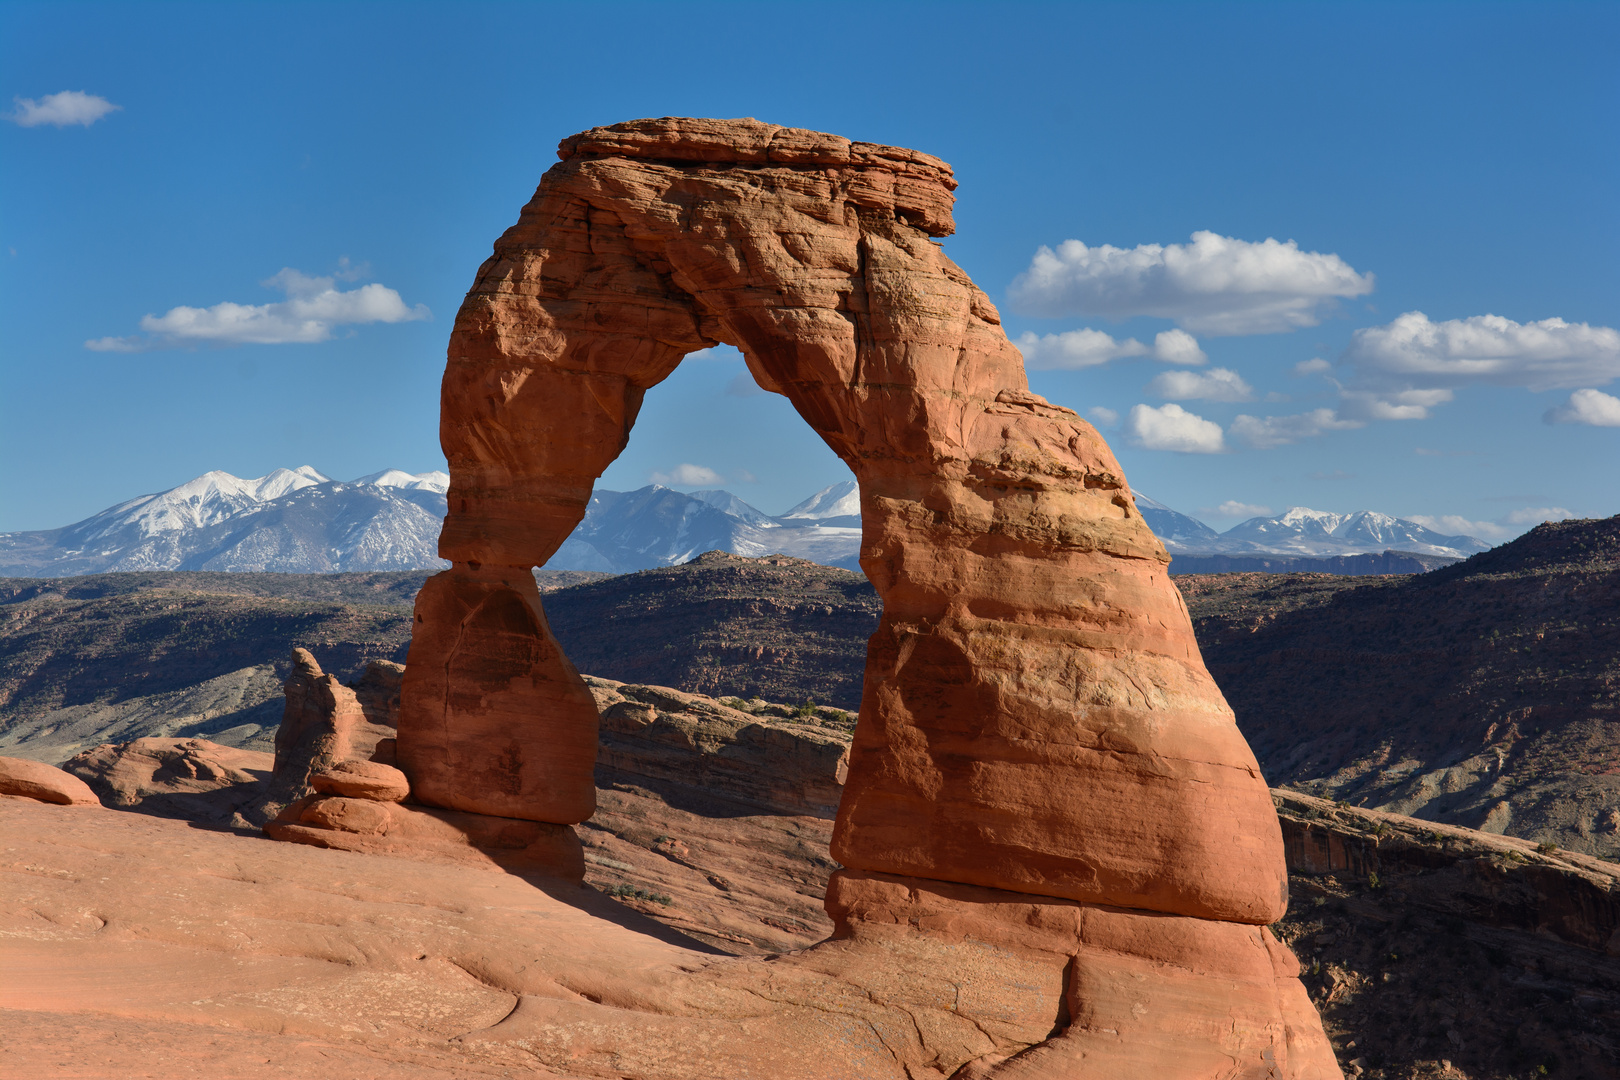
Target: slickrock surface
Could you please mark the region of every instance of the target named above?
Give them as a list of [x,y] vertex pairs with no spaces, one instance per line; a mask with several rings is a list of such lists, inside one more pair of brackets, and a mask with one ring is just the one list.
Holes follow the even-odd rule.
[[428,862],[286,844],[135,814],[93,813],[21,800],[0,800],[0,966],[0,1071],[15,1076],[348,1076],[423,1077],[505,1075],[803,1080],[947,1077],[968,1061],[1017,1051],[1046,1039],[1064,1016],[1064,963],[1038,950],[875,929],[804,952],[757,959],[722,956],[576,883]]
[[[1612,865],[1486,834],[1328,804],[1293,793],[1277,792],[1295,870],[1292,912],[1273,928],[1305,958],[1305,984],[1323,1012],[1341,1062],[1357,1061],[1367,1080],[1522,1080],[1543,1065],[1556,1076],[1608,1077],[1620,1070],[1608,1033],[1620,1025],[1620,962],[1544,930],[1535,911],[1612,913],[1614,897],[1594,905],[1590,885],[1618,872]],[[100,979],[98,994],[63,1005],[55,997],[21,1012],[0,1001],[0,1076],[185,1074],[187,1063],[203,1062],[197,1076],[498,1076],[512,1067],[461,1055],[445,1066],[442,1045],[424,1047],[414,1036],[383,1046],[373,1036],[379,1013],[422,1019],[451,995],[436,974],[412,1003],[395,973],[383,979],[363,961],[356,982],[370,981],[376,1004],[353,1008],[341,993],[315,994],[309,985],[255,992],[238,966],[233,989],[300,1007],[288,1034],[161,1016],[140,978],[162,988],[199,955],[189,946],[164,960],[165,945],[126,967],[131,954],[120,946],[92,975],[85,956],[69,962],[78,945],[57,941],[65,996],[88,979]],[[788,944],[739,944],[734,936],[785,933],[759,923],[759,916],[785,910],[798,889],[801,905],[819,910],[819,892],[799,882],[827,878],[826,820],[756,815],[717,796],[695,813],[698,790],[668,788],[673,802],[625,783],[599,791],[599,813],[580,830],[589,860],[587,880],[615,896],[610,922],[646,913],[732,953],[779,953],[820,940],[831,928]],[[38,920],[62,911],[21,904],[22,892],[42,877],[76,896],[63,864],[25,859],[19,875],[13,838],[31,834],[30,819],[0,821],[0,970],[28,970],[16,948],[68,927]],[[219,856],[193,829],[168,846],[180,864],[170,888],[186,895],[165,913],[178,928],[217,916],[247,932],[194,886],[201,860]],[[954,903],[938,885],[899,905],[969,937],[1007,933],[1019,920],[985,919],[982,907]],[[281,865],[249,846],[220,862],[243,910],[256,903],[248,879],[274,881]],[[150,916],[88,894],[87,909],[110,923],[85,946],[106,949],[108,932],[149,931]],[[327,881],[311,880],[302,918],[334,918],[333,880],[346,896],[360,879],[327,869]],[[408,913],[422,882],[451,867],[416,860],[399,863],[413,891],[394,895]],[[451,909],[476,916],[483,871],[465,868]],[[108,835],[81,820],[70,844],[51,847],[54,854],[110,844]],[[1083,910],[1075,905],[1001,893],[1001,901],[1029,912]],[[103,993],[118,984],[150,1012],[109,1009]],[[731,874],[724,893],[687,864]],[[61,813],[101,820],[125,816],[60,808]],[[264,973],[266,957],[248,953],[249,975]],[[1022,931],[1034,939],[1053,930],[1037,919]],[[628,889],[674,897],[669,905],[634,896]],[[146,859],[152,846],[137,834],[130,851]],[[338,1024],[336,1038],[311,1038],[309,1032]],[[366,909],[364,919],[385,920],[390,907]],[[822,825],[822,832],[788,830],[794,824]],[[414,929],[423,911],[393,926]],[[1365,876],[1376,858],[1377,887]]]
[[751,121],[664,118],[595,129],[564,141],[557,164],[479,272],[453,330],[441,402],[441,437],[453,475],[441,553],[456,565],[423,588],[405,685],[399,758],[420,797],[447,807],[572,823],[589,812],[578,786],[596,738],[579,679],[548,633],[538,600],[516,580],[553,553],[581,518],[594,480],[624,447],[641,400],[687,353],[723,342],[740,347],[761,387],[783,394],[856,473],[862,489],[863,563],[885,606],[869,650],[863,708],[832,852],[851,867],[1258,925],[1283,912],[1285,875],[1276,820],[1257,766],[1201,661],[1163,549],[1142,520],[1114,456],[1090,424],[1030,393],[1018,352],[1005,338],[996,309],[931,238],[952,232],[950,167],[924,154]]
[[80,778],[54,766],[20,758],[0,757],[0,795],[31,799],[58,805],[101,805],[96,795]]
[[219,826],[257,827],[265,821],[259,808],[274,760],[270,754],[221,745],[207,740],[147,737],[120,744],[105,744],[80,754],[64,764],[63,769],[85,781],[104,806]]
[[264,832],[273,839],[338,850],[480,866],[491,865],[515,871],[533,871],[578,881],[585,871],[579,837],[566,826],[387,802],[319,793],[295,801],[264,826]]

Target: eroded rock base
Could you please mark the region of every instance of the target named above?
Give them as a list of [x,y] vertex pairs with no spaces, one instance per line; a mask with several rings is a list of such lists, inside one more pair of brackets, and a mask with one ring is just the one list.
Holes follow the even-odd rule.
[[361,798],[316,794],[289,805],[278,818],[263,828],[272,839],[346,851],[465,863],[492,863],[505,869],[581,880],[584,875],[583,847],[571,826],[504,818]]
[[1009,1054],[1003,1047],[979,1057],[951,1075],[957,1080],[1056,1080],[1067,1077],[1178,1080],[1278,1077],[1320,1080],[1342,1076],[1300,977],[1294,954],[1264,927],[1034,898],[1024,894],[889,875],[839,871],[830,882],[826,901],[838,938],[859,943],[895,943],[920,937],[948,943],[981,943],[1020,957],[1034,984],[1060,973],[1061,1001],[1051,1038]]

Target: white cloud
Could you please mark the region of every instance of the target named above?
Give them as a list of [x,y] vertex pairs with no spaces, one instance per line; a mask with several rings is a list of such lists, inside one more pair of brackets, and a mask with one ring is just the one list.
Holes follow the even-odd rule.
[[1148,386],[1147,391],[1159,397],[1172,400],[1189,400],[1198,399],[1222,402],[1237,402],[1253,400],[1253,390],[1235,371],[1223,368],[1214,368],[1206,372],[1179,370],[1161,372]]
[[1504,517],[1493,520],[1472,520],[1460,515],[1409,515],[1407,519],[1432,530],[1449,535],[1470,535],[1487,541],[1500,542],[1515,537],[1544,522],[1565,520],[1575,516],[1570,510],[1560,507],[1541,507],[1515,510]]
[[1102,406],[1097,406],[1088,410],[1087,414],[1098,427],[1112,428],[1119,423],[1119,413],[1115,410]]
[[1158,408],[1139,403],[1130,410],[1126,431],[1133,442],[1146,449],[1167,450],[1188,453],[1220,453],[1226,450],[1220,426],[1170,403]]
[[1147,355],[1149,349],[1134,338],[1118,341],[1105,332],[1084,328],[1040,337],[1029,331],[1021,335],[1016,343],[1024,357],[1026,367],[1037,370],[1080,369],[1102,365],[1117,358]]
[[1448,389],[1415,389],[1381,392],[1341,389],[1341,414],[1355,420],[1407,420],[1426,419],[1434,406],[1453,400],[1454,392]]
[[704,466],[682,462],[668,472],[653,472],[649,474],[649,479],[653,484],[704,487],[722,484],[726,478],[714,470]]
[[1262,505],[1245,503],[1233,500],[1227,500],[1217,506],[1201,508],[1198,512],[1207,516],[1227,518],[1237,518],[1270,517],[1273,513],[1272,508]]
[[33,127],[47,124],[59,127],[74,125],[88,126],[109,113],[122,108],[101,97],[80,91],[65,91],[48,95],[39,100],[20,98],[14,98],[16,109],[8,118],[22,127]]
[[1237,415],[1230,426],[1230,434],[1253,449],[1270,449],[1336,430],[1354,429],[1364,426],[1363,421],[1342,419],[1331,409],[1319,408],[1306,413],[1262,418],[1246,415]]
[[161,316],[147,315],[141,321],[141,329],[150,336],[106,337],[85,342],[86,347],[96,351],[132,352],[203,342],[221,345],[315,343],[331,339],[334,326],[381,322],[392,323],[425,319],[431,315],[424,305],[408,307],[396,291],[376,283],[345,291],[336,290],[333,277],[313,277],[287,267],[260,284],[286,293],[288,300],[259,306],[224,302],[208,308],[176,307]]
[[1161,362],[1182,365],[1200,365],[1207,362],[1208,357],[1198,345],[1195,337],[1183,330],[1173,329],[1156,334],[1152,356]]
[[1282,243],[1270,238],[1257,244],[1200,230],[1187,245],[1144,244],[1130,250],[1109,246],[1089,247],[1079,240],[1067,240],[1054,249],[1041,246],[1027,270],[1014,281],[1009,291],[1016,308],[1029,314],[1047,316],[1098,315],[1114,318],[1148,315],[1171,319],[1184,328],[1206,335],[1235,335],[1281,332],[1317,325],[1324,311],[1339,299],[1364,295],[1373,290],[1373,274],[1359,274],[1336,255],[1301,251],[1294,241]]
[[1191,334],[1174,329],[1157,334],[1151,348],[1133,338],[1117,340],[1105,332],[1087,328],[1039,336],[1031,332],[1023,333],[1016,341],[1028,368],[1038,370],[1073,370],[1099,366],[1123,357],[1147,356],[1165,363],[1192,365],[1206,363],[1207,357]]
[[1606,383],[1620,376],[1620,330],[1555,318],[1522,324],[1493,314],[1435,322],[1419,311],[1402,314],[1386,325],[1356,330],[1345,358],[1367,379],[1395,379],[1434,387],[1482,383],[1540,390]]
[[1560,521],[1569,519],[1575,516],[1570,510],[1561,507],[1522,508],[1511,512],[1502,521],[1509,525],[1526,525],[1533,526],[1549,521]]
[[1565,406],[1549,409],[1544,415],[1545,422],[1552,424],[1581,424],[1595,426],[1620,427],[1620,398],[1590,388],[1574,390]]
[[1459,515],[1407,515],[1406,519],[1433,531],[1447,535],[1466,535],[1493,541],[1505,539],[1524,530],[1513,530],[1492,521],[1474,521]]
[[1295,374],[1304,375],[1322,373],[1331,369],[1331,363],[1325,359],[1316,358],[1300,362],[1294,365]]

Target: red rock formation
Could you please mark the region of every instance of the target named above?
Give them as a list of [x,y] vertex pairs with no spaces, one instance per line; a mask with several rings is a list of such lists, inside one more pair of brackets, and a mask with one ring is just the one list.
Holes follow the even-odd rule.
[[309,793],[311,776],[328,771],[341,762],[381,759],[386,763],[392,760],[394,728],[388,724],[396,715],[388,699],[399,680],[399,665],[370,664],[361,685],[368,698],[362,703],[355,689],[343,685],[335,675],[325,674],[312,654],[304,648],[293,648],[293,669],[284,685],[285,702],[282,722],[276,732],[274,765],[267,805],[269,813]]
[[441,434],[453,476],[441,553],[456,565],[424,589],[406,682],[400,759],[421,798],[460,809],[574,822],[587,812],[586,791],[585,750],[596,743],[588,694],[546,632],[527,569],[546,561],[581,518],[594,480],[622,449],[642,397],[690,351],[724,342],[741,348],[761,385],[785,395],[860,478],[865,529],[862,563],[884,600],[834,853],[849,866],[1197,916],[1266,923],[1284,910],[1280,836],[1265,784],[1198,652],[1163,550],[1139,516],[1114,456],[1086,421],[1033,395],[992,304],[930,238],[951,233],[951,170],[927,155],[755,122],[661,119],[594,130],[566,140],[537,194],[482,268],[456,321],[443,388]]
[[1202,661],[1163,549],[1140,517],[1117,461],[1089,423],[1033,394],[994,307],[931,238],[951,233],[951,169],[928,155],[756,122],[664,118],[595,129],[566,140],[532,200],[480,270],[455,323],[442,390],[441,439],[453,476],[440,553],[454,564],[421,592],[401,708],[399,760],[419,798],[448,808],[568,824],[588,815],[597,718],[587,690],[549,633],[531,577],[581,520],[595,479],[624,447],[643,397],[689,352],[722,343],[739,347],[761,387],[784,395],[859,478],[864,531],[861,562],[885,606],[870,647],[862,708],[832,850],[845,867],[1207,920],[1266,925],[1287,907],[1279,824],[1254,758]]
[[26,759],[0,757],[0,795],[31,799],[42,802],[60,805],[101,805],[95,793],[79,778],[54,766]]
[[104,744],[71,758],[62,768],[85,781],[106,806],[212,824],[250,827],[264,823],[262,814],[256,816],[256,806],[264,799],[259,782],[270,775],[274,759],[270,754],[221,745],[208,740],[149,737],[118,744]]
[[343,761],[335,764],[330,770],[312,775],[309,784],[316,793],[386,802],[397,802],[409,796],[409,786],[404,774],[396,768],[374,762]]
[[494,865],[520,872],[531,871],[557,877],[579,879],[584,875],[583,849],[576,834],[567,826],[386,802],[375,798],[316,793],[290,804],[263,829],[272,839],[360,853],[403,856],[432,861]]
[[891,876],[842,871],[832,877],[826,902],[837,926],[836,937],[861,943],[894,942],[924,928],[930,937],[942,940],[988,942],[1025,956],[1047,954],[1050,964],[1067,965],[1065,1001],[1069,1022],[1059,1036],[1016,1053],[992,1052],[952,1075],[957,1080],[1053,1080],[1060,1077],[1253,1077],[1327,1078],[1341,1075],[1299,976],[1295,955],[1264,927],[1033,898],[1025,894]]
[[598,717],[591,695],[547,628],[536,584],[527,566],[467,566],[429,578],[417,599],[411,657],[404,676],[397,757],[420,801],[466,812],[567,824],[585,820],[594,808],[593,772]]

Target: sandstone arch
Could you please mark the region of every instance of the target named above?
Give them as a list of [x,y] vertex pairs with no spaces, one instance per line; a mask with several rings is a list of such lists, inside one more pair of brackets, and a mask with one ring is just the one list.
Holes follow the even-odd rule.
[[1289,952],[1263,929],[1286,909],[1286,877],[1278,822],[1258,766],[1199,656],[1186,609],[1112,453],[1090,424],[1029,392],[1020,355],[1003,334],[996,309],[933,240],[951,233],[952,170],[925,154],[756,122],[663,118],[594,129],[568,139],[517,223],[496,242],[456,319],[443,386],[440,436],[453,476],[440,553],[454,564],[422,589],[403,690],[397,755],[418,800],[460,811],[570,824],[591,814],[597,717],[589,692],[549,632],[532,576],[581,520],[595,480],[624,447],[644,395],[690,352],[724,342],[740,349],[761,386],[784,395],[859,478],[863,521],[862,565],[883,599],[832,853],[847,868],[834,876],[826,902],[842,937],[886,955],[895,934],[978,941],[1063,968],[1065,1030],[1045,1044],[963,1065],[956,1077],[1338,1076]]
[[1258,767],[1201,660],[1162,548],[1141,520],[1114,456],[1086,421],[1033,395],[993,306],[932,239],[952,232],[950,167],[923,154],[756,122],[665,119],[592,130],[564,141],[535,196],[483,266],[456,320],[443,387],[441,437],[453,474],[441,554],[456,565],[423,589],[407,673],[399,755],[420,797],[453,809],[565,823],[588,817],[596,720],[590,697],[549,633],[527,568],[544,563],[581,519],[595,479],[623,448],[643,397],[689,352],[723,342],[740,348],[762,386],[783,394],[860,479],[864,527],[862,564],[884,601],[883,623],[871,643],[862,712],[833,852],[847,867],[1259,925],[1282,914],[1286,881],[1276,817]]

